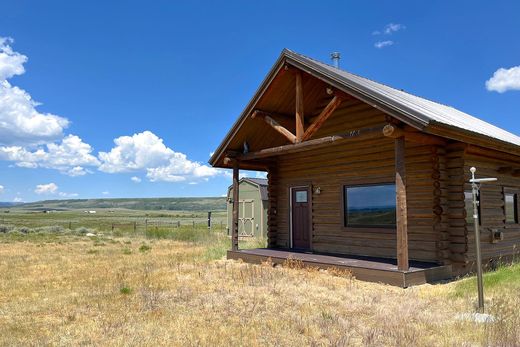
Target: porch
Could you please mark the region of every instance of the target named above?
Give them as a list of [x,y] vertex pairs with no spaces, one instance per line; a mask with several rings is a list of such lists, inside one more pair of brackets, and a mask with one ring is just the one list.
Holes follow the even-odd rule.
[[315,267],[322,269],[335,268],[349,270],[355,278],[364,281],[384,283],[405,288],[408,287],[428,283],[432,283],[452,278],[452,270],[451,265],[440,265],[432,263],[410,261],[409,270],[403,271],[398,269],[397,261],[392,259],[358,256],[335,255],[301,252],[293,250],[281,249],[258,248],[256,249],[230,250],[227,254],[227,258],[236,260],[240,259],[246,262],[259,264],[270,259],[275,264],[282,264],[288,259],[293,259],[301,261],[304,266]]

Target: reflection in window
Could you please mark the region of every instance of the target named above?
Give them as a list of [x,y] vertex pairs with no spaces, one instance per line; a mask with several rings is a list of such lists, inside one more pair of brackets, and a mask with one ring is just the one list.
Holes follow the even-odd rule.
[[[473,200],[472,191],[466,191],[464,192],[465,198],[466,220],[467,224],[473,225],[474,224],[474,220],[473,213],[474,215],[473,205]],[[479,226],[481,223],[481,217],[480,196],[480,192],[478,192],[477,195],[477,201],[478,205],[477,206],[478,210]]]
[[506,223],[518,223],[517,202],[517,194],[509,193],[505,193],[504,196],[505,203],[505,207]]
[[394,227],[396,224],[396,191],[395,184],[379,184],[381,185],[347,186],[344,187],[344,226],[369,227]]

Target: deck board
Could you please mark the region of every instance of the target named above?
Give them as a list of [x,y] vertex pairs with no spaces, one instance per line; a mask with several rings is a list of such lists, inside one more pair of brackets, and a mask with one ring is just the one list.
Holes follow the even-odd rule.
[[228,251],[228,259],[240,259],[246,262],[255,263],[261,263],[269,259],[275,264],[280,264],[289,259],[299,260],[306,266],[322,268],[329,268],[336,267],[350,270],[357,279],[364,281],[385,283],[402,287],[407,287],[420,284],[429,283],[451,278],[451,266],[445,264],[444,266],[431,263],[415,262],[411,262],[410,267],[408,271],[400,271],[397,267],[396,261],[392,259],[353,256],[333,255],[300,252],[292,250],[258,248],[260,249],[247,249],[236,251]]

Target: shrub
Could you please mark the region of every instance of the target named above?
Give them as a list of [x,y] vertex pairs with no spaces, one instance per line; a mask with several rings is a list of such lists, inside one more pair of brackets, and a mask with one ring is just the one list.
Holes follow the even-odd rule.
[[6,225],[0,225],[0,233],[6,233],[10,232],[13,228],[13,227]]
[[132,290],[129,286],[124,286],[120,288],[120,293],[126,295],[131,294]]
[[33,231],[34,230],[29,229],[31,228],[25,227],[20,227],[16,229],[21,233],[26,234],[27,234]]
[[151,250],[151,247],[148,245],[144,244],[140,246],[139,249],[140,252],[146,252]]
[[88,228],[84,227],[80,227],[75,229],[75,232],[80,234],[95,233],[95,230]]
[[35,232],[50,233],[62,233],[66,230],[61,226],[44,226],[46,227],[41,227],[34,230]]

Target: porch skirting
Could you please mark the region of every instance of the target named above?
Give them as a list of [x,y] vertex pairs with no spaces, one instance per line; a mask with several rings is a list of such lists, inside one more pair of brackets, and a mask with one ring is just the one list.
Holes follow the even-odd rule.
[[440,265],[432,263],[416,262],[411,261],[408,271],[402,271],[397,268],[396,260],[391,259],[342,255],[332,255],[302,252],[291,250],[279,249],[259,248],[257,249],[247,249],[227,252],[227,258],[236,260],[240,259],[245,262],[259,264],[269,259],[274,264],[282,264],[288,259],[301,261],[304,266],[313,267],[322,269],[335,268],[349,270],[356,279],[363,281],[376,282],[388,284],[405,288],[408,287],[428,283],[432,283],[452,278],[452,269],[451,265]]

